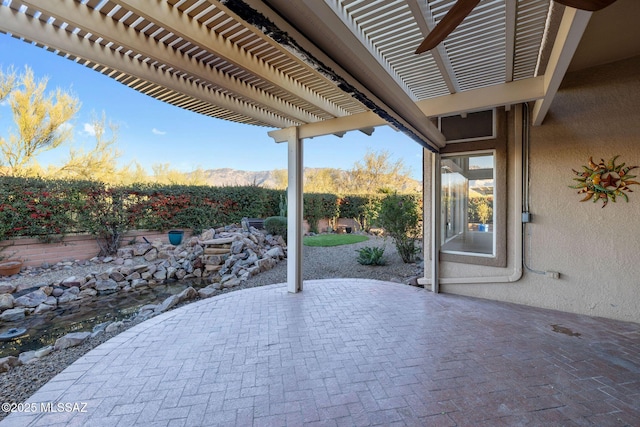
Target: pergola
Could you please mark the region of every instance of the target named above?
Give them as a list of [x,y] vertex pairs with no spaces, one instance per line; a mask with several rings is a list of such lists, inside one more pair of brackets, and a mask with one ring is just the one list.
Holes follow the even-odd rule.
[[[483,0],[445,41],[433,50],[416,56],[415,49],[456,0],[25,0],[3,0],[0,7],[0,30],[93,69],[153,98],[208,116],[276,129],[269,132],[276,142],[288,143],[289,189],[289,226],[288,288],[291,293],[302,289],[302,141],[306,138],[356,131],[371,134],[376,126],[389,125],[409,136],[432,154],[432,162],[439,162],[439,151],[447,143],[433,118],[535,101],[532,116],[533,125],[542,123],[583,35],[592,14],[543,0]],[[439,223],[436,215],[432,221],[431,247],[437,251]],[[434,256],[431,285],[437,291],[437,260]]]

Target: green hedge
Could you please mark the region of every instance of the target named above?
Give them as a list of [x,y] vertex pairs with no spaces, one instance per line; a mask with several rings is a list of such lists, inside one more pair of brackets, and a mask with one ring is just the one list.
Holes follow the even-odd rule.
[[[95,223],[101,223],[102,228],[167,230],[173,228],[190,228],[197,234],[203,229],[240,222],[243,217],[262,218],[280,215],[279,205],[283,191],[250,186],[221,187],[199,186],[136,184],[128,186],[113,187],[97,182],[58,180],[48,180],[32,178],[0,177],[0,240],[21,236],[38,237],[44,240],[73,232],[96,232]],[[313,231],[317,231],[318,221],[323,218],[333,219],[339,217],[356,218],[366,229],[374,223],[383,195],[359,196],[310,193],[304,195],[304,217],[309,223]]]

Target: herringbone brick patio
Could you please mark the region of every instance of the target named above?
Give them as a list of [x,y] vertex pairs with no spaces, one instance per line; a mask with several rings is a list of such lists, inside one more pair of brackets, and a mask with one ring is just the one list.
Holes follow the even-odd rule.
[[525,426],[636,426],[640,424],[640,325],[452,295],[435,295],[420,288],[369,280],[306,281],[303,293],[288,294],[283,284],[228,293],[176,309],[134,327],[91,351],[39,390],[28,402],[86,403],[86,412],[11,413],[0,426],[302,426]]

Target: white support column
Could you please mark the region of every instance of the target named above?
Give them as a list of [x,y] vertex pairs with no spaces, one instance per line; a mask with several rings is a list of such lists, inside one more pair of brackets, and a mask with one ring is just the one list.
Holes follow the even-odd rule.
[[291,127],[286,129],[288,136],[287,140],[288,144],[288,188],[287,192],[288,202],[287,246],[288,250],[287,261],[287,287],[289,292],[294,293],[302,291],[303,285],[302,265],[303,231],[303,140],[299,138],[298,127]]
[[439,264],[441,241],[441,156],[437,153],[432,153],[431,157],[432,161],[432,165],[431,169],[432,175],[431,179],[432,197],[431,204],[432,208],[431,217],[431,251],[432,255],[431,264],[431,285],[433,293],[439,293]]

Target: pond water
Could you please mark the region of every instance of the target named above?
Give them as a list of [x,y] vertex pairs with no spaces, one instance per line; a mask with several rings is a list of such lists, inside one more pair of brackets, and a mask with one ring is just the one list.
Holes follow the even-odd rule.
[[140,307],[147,304],[158,304],[171,295],[179,293],[190,286],[198,289],[208,285],[201,280],[189,280],[191,281],[169,282],[149,288],[141,288],[127,292],[121,292],[97,296],[90,299],[85,298],[67,303],[57,309],[37,315],[31,315],[18,322],[3,322],[0,326],[0,334],[8,331],[13,328],[27,328],[26,334],[8,341],[0,342],[0,358],[7,356],[17,356],[22,352],[39,349],[48,345],[53,345],[57,339],[71,332],[92,331],[93,327],[102,323],[122,320],[133,317]]

